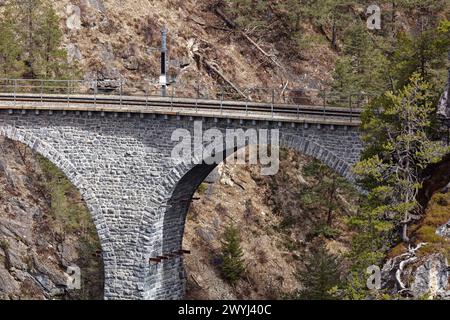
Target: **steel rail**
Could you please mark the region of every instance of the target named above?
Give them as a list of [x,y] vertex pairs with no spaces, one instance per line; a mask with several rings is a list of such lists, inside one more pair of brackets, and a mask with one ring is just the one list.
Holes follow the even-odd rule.
[[154,96],[147,97],[143,96],[124,96],[120,99],[114,96],[97,96],[97,97],[77,95],[56,95],[24,94],[0,94],[0,101],[18,102],[61,103],[69,104],[69,109],[71,104],[79,104],[84,105],[88,104],[103,105],[154,107],[181,108],[212,110],[219,110],[240,111],[245,113],[252,112],[258,112],[267,113],[268,117],[272,117],[272,113],[291,114],[296,116],[301,115],[336,117],[355,119],[360,118],[361,109],[355,108],[351,109],[347,108],[333,107],[313,106],[286,104],[268,104],[256,102],[247,102],[235,101],[182,98],[175,98],[171,97],[165,98]]

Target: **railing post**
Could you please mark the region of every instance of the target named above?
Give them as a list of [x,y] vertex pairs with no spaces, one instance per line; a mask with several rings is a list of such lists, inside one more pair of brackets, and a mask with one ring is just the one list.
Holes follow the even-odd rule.
[[223,106],[224,92],[223,85],[221,88],[221,102],[220,106],[221,112],[219,113],[223,114]]
[[274,116],[274,105],[275,95],[275,91],[276,90],[272,89],[272,98],[271,109],[272,119]]
[[145,92],[146,96],[146,100],[145,107],[148,108],[148,89],[149,89],[147,86]]
[[119,88],[120,92],[120,106],[122,106],[122,89],[123,91],[122,84],[122,80],[120,80],[120,90]]
[[94,106],[96,106],[97,102],[97,93],[98,87],[97,78],[94,82]]
[[16,106],[17,98],[16,100],[17,88],[17,79],[14,79],[14,106]]
[[41,103],[42,105],[43,101],[43,80],[40,81],[41,86],[40,91],[41,97],[40,95]]
[[349,99],[350,115],[350,123],[352,123],[353,114],[352,109],[352,97],[350,93],[349,95]]
[[173,111],[173,105],[174,91],[174,85],[171,86],[171,92],[172,90],[171,95],[171,111]]
[[70,80],[67,80],[67,105],[69,108],[70,104]]
[[324,96],[323,111],[323,117],[325,121],[326,118],[326,101],[327,95],[325,90],[324,92]]
[[297,104],[297,119],[301,118],[300,117],[299,108],[299,104]]
[[198,105],[199,93],[200,95],[199,90],[200,90],[198,80],[197,82],[197,92],[196,99],[195,108],[195,112],[198,113]]

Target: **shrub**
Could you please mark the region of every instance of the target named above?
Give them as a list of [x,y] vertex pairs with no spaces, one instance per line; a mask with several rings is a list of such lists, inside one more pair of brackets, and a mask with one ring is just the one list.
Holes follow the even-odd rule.
[[309,238],[314,238],[319,236],[323,236],[326,238],[331,239],[335,238],[339,236],[339,232],[337,229],[333,228],[326,224],[320,224],[315,226],[314,230],[309,234]]
[[4,239],[0,240],[0,248],[4,250],[5,251],[9,249],[10,248],[10,244],[8,240]]
[[446,199],[445,195],[441,194],[440,193],[437,197],[436,201],[438,205],[443,206],[448,206],[448,204],[449,204],[447,199]]
[[198,188],[197,190],[199,194],[204,194],[208,189],[208,184],[204,183],[201,183]]
[[291,228],[296,224],[297,220],[293,215],[289,214],[285,216],[284,216],[282,220],[279,225],[279,226],[282,230],[286,230]]

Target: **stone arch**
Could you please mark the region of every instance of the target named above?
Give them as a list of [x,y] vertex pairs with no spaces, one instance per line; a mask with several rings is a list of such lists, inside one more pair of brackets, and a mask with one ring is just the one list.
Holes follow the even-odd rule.
[[94,192],[88,183],[67,158],[53,147],[41,139],[26,132],[21,131],[14,127],[0,127],[0,135],[12,140],[23,143],[33,150],[47,159],[60,169],[70,181],[79,191],[88,208],[96,228],[103,252],[103,256],[105,279],[105,296],[106,294],[106,289],[114,290],[115,284],[115,277],[117,266],[113,247],[110,243],[108,226],[101,211],[101,208]]
[[[206,165],[208,164],[192,165],[187,165],[183,163],[175,167],[167,176],[165,180],[172,181],[176,181],[168,199],[167,204],[168,209],[164,214],[164,225],[168,226],[163,228],[163,241],[162,248],[163,252],[168,252],[174,248],[181,246],[181,243],[175,245],[169,241],[165,241],[169,234],[171,238],[174,234],[183,235],[184,231],[184,217],[179,213],[186,214],[192,197],[198,187],[209,174],[218,164]],[[352,165],[346,162],[324,147],[310,140],[295,136],[284,136],[280,140],[280,146],[294,150],[302,154],[310,156],[324,163],[334,171],[352,183],[356,180],[351,170]],[[183,229],[173,226],[172,223],[176,224],[180,218],[183,222]],[[235,152],[236,150],[231,151],[224,151],[224,154],[229,155]]]
[[[174,167],[162,180],[163,182],[160,186],[157,191],[160,195],[162,206],[160,213],[162,226],[162,238],[160,246],[160,250],[156,255],[170,253],[181,249],[187,212],[193,195],[202,182],[218,164],[209,165],[205,164],[194,165],[190,164],[180,163]],[[352,183],[355,181],[351,168],[352,164],[348,163],[323,146],[312,140],[296,135],[280,135],[280,146],[298,151],[298,152],[312,157],[322,162]],[[172,299],[177,298],[181,299],[184,292],[184,268],[182,259],[177,258],[163,264],[163,267],[155,272],[159,275],[157,282],[159,286],[165,288],[165,290],[160,290],[161,294],[156,294],[155,298],[164,299]],[[145,228],[142,227],[138,242],[141,248],[151,248],[150,244],[146,243],[145,238]],[[228,151],[224,150],[225,155],[233,154],[236,150]]]

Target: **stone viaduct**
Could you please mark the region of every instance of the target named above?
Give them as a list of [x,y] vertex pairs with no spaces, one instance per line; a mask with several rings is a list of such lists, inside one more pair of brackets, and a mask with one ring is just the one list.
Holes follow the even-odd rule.
[[202,121],[203,129],[216,128],[223,132],[228,128],[280,129],[280,146],[294,149],[321,161],[348,179],[352,180],[351,166],[358,160],[362,146],[359,136],[358,121],[336,121],[332,119],[321,119],[258,117],[220,112],[205,113],[160,111],[129,108],[100,108],[92,106],[70,106],[54,103],[40,105],[23,103],[19,105],[8,103],[0,103],[0,135],[22,142],[51,161],[62,170],[79,190],[91,213],[101,242],[105,269],[105,299],[178,299],[184,297],[185,275],[181,251],[186,213],[192,196],[199,185],[216,165],[178,163],[171,158],[171,152],[177,142],[170,140],[175,129],[183,128],[192,132],[195,121]]

